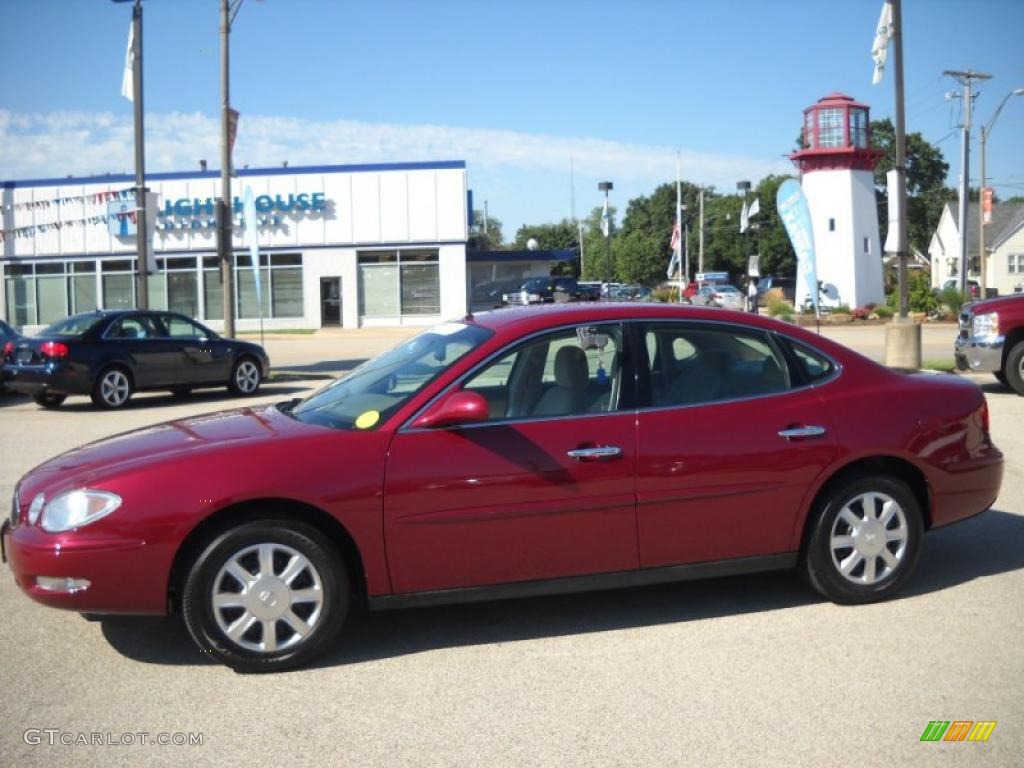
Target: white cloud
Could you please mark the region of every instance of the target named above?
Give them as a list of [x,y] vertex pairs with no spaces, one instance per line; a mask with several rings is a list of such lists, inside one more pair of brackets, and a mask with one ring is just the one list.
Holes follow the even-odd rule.
[[[292,165],[459,159],[465,159],[471,171],[476,168],[495,176],[503,170],[564,175],[572,156],[577,174],[640,181],[669,179],[674,175],[675,149],[583,137],[564,137],[484,129],[472,129],[435,125],[407,125],[345,121],[316,121],[297,118],[242,115],[235,151],[235,165],[275,166],[286,160]],[[130,116],[68,111],[27,114],[0,110],[0,168],[7,179],[133,172],[133,128]],[[146,133],[147,170],[151,172],[196,169],[200,158],[206,159],[212,169],[219,166],[219,120],[200,113],[147,114]],[[733,180],[789,170],[786,160],[684,151],[680,152],[684,179],[730,188]]]

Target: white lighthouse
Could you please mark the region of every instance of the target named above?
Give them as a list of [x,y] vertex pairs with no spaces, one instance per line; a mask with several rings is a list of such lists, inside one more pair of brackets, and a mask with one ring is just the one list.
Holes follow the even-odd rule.
[[[826,306],[846,305],[851,309],[884,302],[882,261],[873,170],[882,153],[870,147],[869,108],[836,91],[805,110],[803,128],[804,148],[790,156],[802,173],[801,184],[808,201],[812,221],[818,279],[822,286],[822,304]],[[798,305],[802,305],[806,296],[796,295]]]

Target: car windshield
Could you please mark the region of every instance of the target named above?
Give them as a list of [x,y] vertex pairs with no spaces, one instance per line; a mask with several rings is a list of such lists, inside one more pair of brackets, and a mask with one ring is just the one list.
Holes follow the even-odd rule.
[[738,289],[730,285],[725,286],[720,286],[715,290],[720,293],[739,293]]
[[43,337],[54,336],[71,337],[82,337],[102,319],[102,315],[96,314],[86,314],[68,317],[54,323],[44,329],[38,336]]
[[550,278],[540,277],[528,280],[523,284],[522,289],[528,291],[532,291],[545,290],[549,284]]
[[490,337],[493,332],[475,325],[469,325],[459,322],[449,322],[433,327],[395,348],[365,363],[299,403],[288,412],[300,421],[340,429],[371,430],[384,421],[431,381]]

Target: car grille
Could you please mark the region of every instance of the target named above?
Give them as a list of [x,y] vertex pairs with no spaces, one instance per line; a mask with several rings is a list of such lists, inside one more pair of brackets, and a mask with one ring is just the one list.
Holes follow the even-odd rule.
[[511,293],[506,295],[506,302],[511,305],[525,305],[527,302],[524,297],[522,293]]

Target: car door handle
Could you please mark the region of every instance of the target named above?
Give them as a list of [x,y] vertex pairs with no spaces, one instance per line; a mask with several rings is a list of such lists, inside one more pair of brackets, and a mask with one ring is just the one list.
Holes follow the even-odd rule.
[[778,432],[779,436],[791,441],[820,437],[824,436],[828,432],[823,426],[807,426],[791,427],[783,429]]
[[612,459],[621,457],[622,452],[621,448],[614,446],[601,446],[599,447],[579,448],[568,451],[567,455],[580,461],[599,461]]

